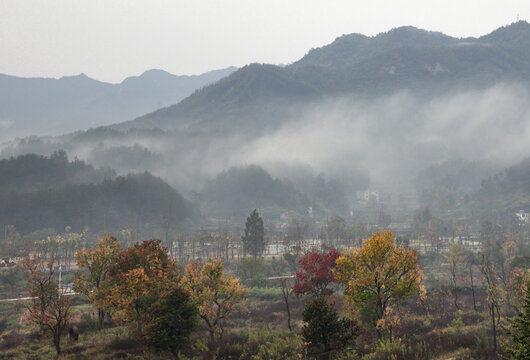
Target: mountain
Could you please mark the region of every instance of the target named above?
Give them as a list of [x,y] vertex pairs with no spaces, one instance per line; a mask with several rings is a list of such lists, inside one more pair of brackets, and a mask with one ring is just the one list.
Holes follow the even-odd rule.
[[18,136],[37,135],[52,135],[124,121],[180,101],[197,89],[212,83],[230,74],[236,68],[228,68],[192,76],[176,76],[161,70],[150,70],[137,77],[129,77],[119,84],[111,84],[92,79],[83,74],[56,79],[50,78],[23,78],[0,74],[0,136],[0,141]]
[[132,127],[174,129],[198,132],[219,130],[227,133],[244,130],[259,133],[275,128],[296,114],[297,105],[338,95],[379,96],[401,90],[410,90],[422,94],[437,93],[449,90],[483,88],[501,82],[530,83],[530,24],[520,21],[478,38],[457,39],[438,32],[427,31],[408,26],[399,28],[371,37],[355,34],[341,36],[329,45],[311,50],[301,59],[286,67],[261,64],[251,64],[240,69],[221,81],[197,91],[179,103],[122,124],[116,128],[127,129]]
[[[347,198],[353,199],[356,191],[367,187],[397,191],[407,200],[408,187],[419,170],[458,156],[471,162],[498,158],[500,167],[517,161],[530,153],[528,138],[530,131],[530,24],[519,21],[478,38],[458,39],[438,33],[407,27],[398,28],[372,37],[356,34],[342,36],[329,45],[309,51],[302,59],[289,65],[250,64],[211,84],[196,90],[180,102],[120,123],[54,137],[30,137],[13,142],[3,147],[0,156],[7,157],[30,153],[49,155],[60,149],[94,165],[113,167],[118,175],[147,170],[163,178],[180,191],[201,192],[211,179],[234,166],[260,165],[276,179],[286,179],[284,171],[296,173],[298,169],[306,167],[330,180],[343,180]],[[130,91],[138,81],[138,89],[161,83],[166,74],[157,71],[123,82]],[[101,85],[85,77],[79,91]],[[348,176],[349,172],[363,174],[363,181]],[[56,82],[67,82],[75,79],[61,79]],[[285,169],[277,172],[279,164]]]
[[[319,93],[314,87],[294,78],[289,71],[277,66],[261,64],[252,64],[242,68],[214,84],[198,90],[176,105],[161,109],[133,121],[121,124],[119,128],[140,127],[152,127],[188,129],[192,126],[194,131],[205,132],[242,127],[248,129],[248,123],[259,123],[258,129],[267,128],[274,126],[273,122],[281,121],[281,115],[273,112],[276,108],[282,112],[291,105],[319,97]],[[274,108],[267,109],[267,104],[275,104]]]

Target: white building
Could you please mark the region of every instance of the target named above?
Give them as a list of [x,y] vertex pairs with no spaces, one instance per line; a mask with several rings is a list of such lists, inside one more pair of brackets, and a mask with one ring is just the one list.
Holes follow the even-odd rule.
[[379,202],[379,191],[375,190],[373,191],[369,189],[367,189],[363,191],[357,191],[356,196],[357,194],[357,199],[363,201],[369,201],[372,199],[376,201],[377,202]]
[[530,223],[530,213],[527,213],[523,210],[519,210],[519,211],[515,213],[515,214],[519,220],[520,221],[523,223]]

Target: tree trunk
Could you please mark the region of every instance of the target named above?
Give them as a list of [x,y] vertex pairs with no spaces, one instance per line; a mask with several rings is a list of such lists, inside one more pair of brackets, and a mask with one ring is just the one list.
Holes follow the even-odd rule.
[[457,302],[458,298],[457,292],[457,288],[455,285],[453,289],[454,300],[454,304],[456,309],[459,310],[460,310],[459,306]]
[[104,317],[105,315],[104,310],[98,309],[98,329],[101,330],[103,329],[104,321]]
[[54,343],[57,355],[58,358],[61,354],[61,350],[60,341],[61,339],[60,334],[54,334]]
[[472,293],[473,305],[474,311],[477,311],[476,304],[475,292],[474,287],[473,274],[472,269],[472,265],[470,268],[470,275],[471,287]]
[[456,264],[453,259],[451,266],[451,270],[453,286],[453,290],[454,304],[456,309],[459,310],[460,310],[457,300],[458,300],[457,288],[456,271]]
[[283,291],[285,291],[284,296],[284,300],[286,305],[287,319],[288,327],[290,331],[292,331],[291,322],[291,317],[289,301],[289,296],[288,289],[285,289],[285,285],[283,282],[282,286],[284,287]]
[[209,331],[210,339],[210,346],[213,350],[213,347],[215,343],[215,335],[214,337],[215,333],[213,328],[212,330],[210,327]]
[[497,352],[497,339],[496,334],[495,315],[495,305],[492,303],[490,303],[490,311],[492,319],[492,329],[493,335],[494,351]]

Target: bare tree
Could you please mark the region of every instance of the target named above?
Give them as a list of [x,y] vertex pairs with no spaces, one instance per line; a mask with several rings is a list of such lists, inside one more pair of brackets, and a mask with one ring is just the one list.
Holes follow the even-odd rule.
[[55,277],[55,258],[46,263],[38,259],[26,260],[23,264],[24,268],[29,271],[28,288],[30,296],[32,299],[30,304],[27,308],[29,315],[29,320],[40,327],[46,333],[51,337],[58,356],[61,354],[61,336],[65,333],[71,314],[71,299],[65,296],[65,290],[61,287],[59,282]]

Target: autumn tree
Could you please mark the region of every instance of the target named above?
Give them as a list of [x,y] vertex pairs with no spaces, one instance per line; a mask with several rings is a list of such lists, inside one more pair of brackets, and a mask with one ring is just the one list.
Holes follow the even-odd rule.
[[146,240],[120,252],[109,270],[109,274],[112,285],[112,296],[106,298],[115,309],[117,318],[134,325],[139,333],[148,316],[147,311],[152,303],[161,295],[159,291],[163,290],[165,284],[178,281],[178,273],[176,265],[169,257],[159,240]]
[[[398,304],[409,296],[420,293],[420,282],[422,278],[422,273],[418,264],[417,254],[415,250],[408,251],[401,247],[396,246],[393,234],[389,231],[380,231],[375,233],[367,240],[362,248],[353,248],[343,254],[337,259],[335,273],[336,279],[345,286],[345,294],[347,299],[354,308],[368,310],[373,312],[375,323],[384,317],[387,307],[392,304]],[[381,336],[379,330],[377,335]]]
[[333,249],[326,253],[309,252],[303,257],[299,261],[300,270],[296,271],[296,283],[293,287],[293,293],[300,295],[310,295],[316,297],[326,295],[330,295],[334,292],[330,287],[335,281],[335,277],[333,271],[335,267],[336,261],[339,258],[340,254],[337,250]]
[[31,260],[27,260],[23,263],[23,267],[29,272],[28,284],[29,284],[28,290],[31,298],[31,303],[27,308],[29,321],[38,326],[51,337],[58,356],[61,354],[61,337],[64,334],[71,316],[71,299],[65,296],[65,291],[60,285],[55,273],[55,258],[46,263],[37,258]]
[[184,278],[182,279],[183,286],[190,294],[192,299],[198,308],[200,318],[205,322],[208,327],[210,335],[210,344],[213,346],[215,342],[215,337],[217,333],[219,343],[221,343],[224,330],[224,323],[233,311],[245,309],[243,303],[247,296],[247,289],[240,284],[238,279],[228,274],[224,268],[222,259],[211,259],[203,265],[198,261],[191,262],[186,267]]
[[181,279],[175,262],[169,257],[165,248],[161,246],[160,240],[148,240],[137,244],[119,253],[114,264],[109,270],[110,279],[113,285],[112,294],[108,299],[116,311],[116,318],[123,321],[130,326],[134,334],[155,350],[168,350],[176,356],[180,347],[187,342],[189,335],[194,328],[197,310],[189,294],[182,286]]
[[95,306],[98,312],[98,328],[102,329],[105,316],[105,310],[104,305],[106,296],[110,295],[111,291],[111,283],[108,279],[108,273],[110,268],[114,265],[116,258],[122,247],[113,236],[107,235],[96,244],[94,248],[81,250],[75,254],[77,264],[80,269],[86,269],[87,273],[77,273],[74,282],[74,291],[86,295]]
[[245,228],[245,233],[242,237],[243,247],[244,245],[245,255],[248,251],[248,253],[255,257],[262,255],[265,249],[265,237],[263,220],[260,216],[257,210],[255,208],[246,219]]
[[524,270],[516,268],[510,273],[509,280],[507,288],[513,306],[519,307],[524,305],[526,297],[527,290],[530,283],[530,270]]
[[330,351],[341,349],[351,343],[354,339],[357,329],[356,323],[350,320],[339,317],[334,300],[330,298],[334,291],[331,286],[335,281],[333,270],[340,255],[336,250],[332,249],[326,253],[309,252],[299,260],[300,269],[296,273],[296,282],[291,291],[297,295],[308,295],[312,297],[306,300],[303,318],[305,324],[302,330],[302,335],[311,352],[329,357]]

